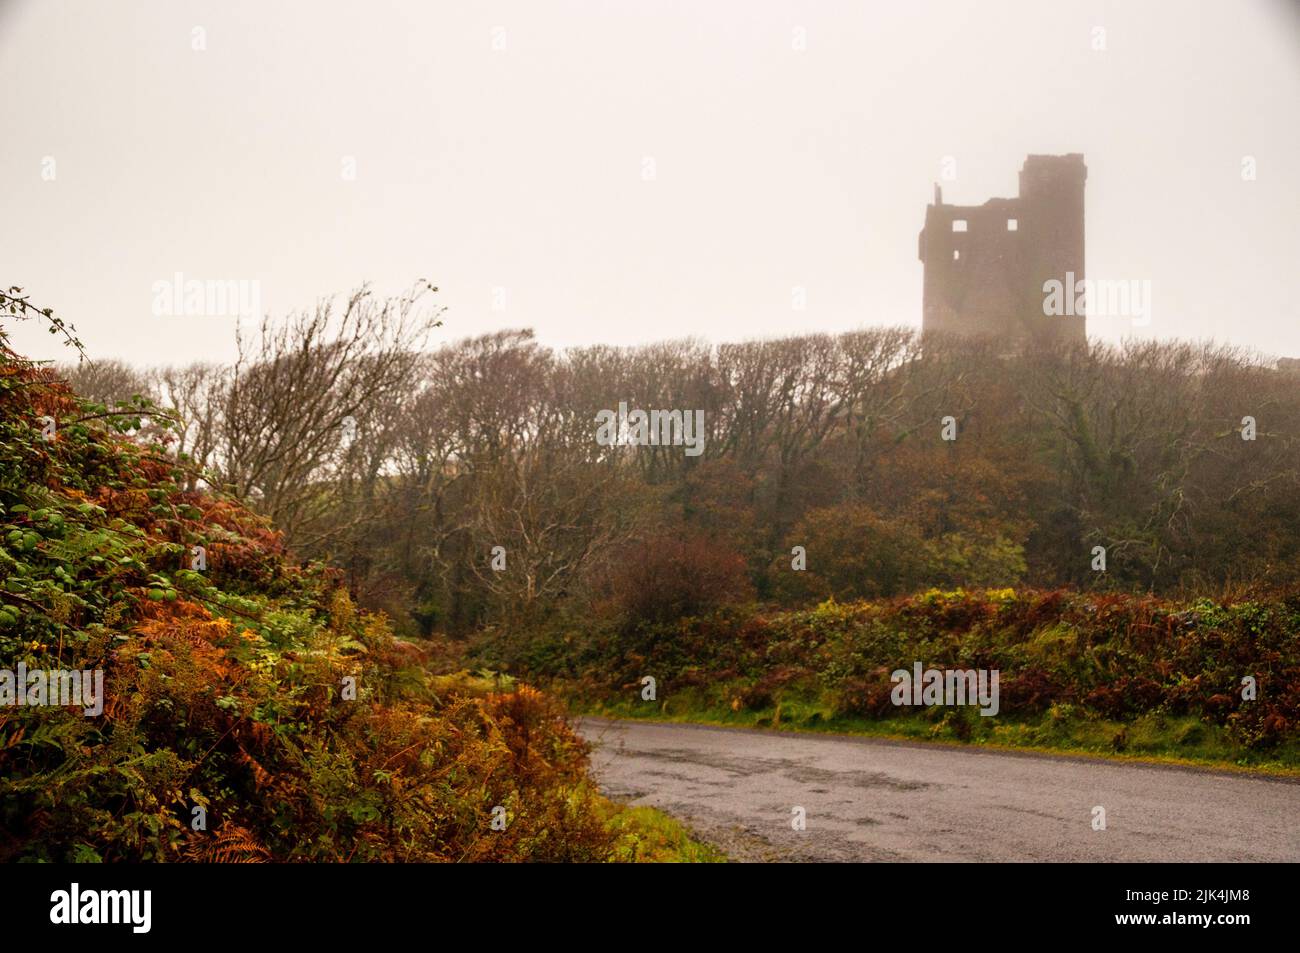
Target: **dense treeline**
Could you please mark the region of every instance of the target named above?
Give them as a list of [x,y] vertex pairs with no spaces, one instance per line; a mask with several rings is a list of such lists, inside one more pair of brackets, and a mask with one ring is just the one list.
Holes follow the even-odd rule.
[[[233,364],[140,370],[113,364],[65,368],[76,389],[106,403],[143,392],[183,421],[174,449],[193,464],[191,480],[226,485],[285,529],[296,552],[333,559],[362,603],[383,608],[411,629],[464,633],[488,623],[514,633],[526,622],[597,612],[669,617],[754,598],[796,607],[820,599],[886,596],[937,586],[1056,586],[1184,594],[1289,584],[1299,577],[1300,378],[1235,348],[1205,344],[1140,342],[1010,354],[992,342],[925,340],[907,329],[885,328],[716,345],[686,340],[629,348],[594,346],[555,352],[524,331],[505,331],[430,348],[423,346],[440,313],[421,287],[403,298],[380,300],[366,290],[263,329]],[[703,450],[597,442],[597,414],[626,408],[703,413]],[[806,552],[806,572],[791,569],[796,545]],[[1105,547],[1105,569],[1099,572],[1095,547]]]

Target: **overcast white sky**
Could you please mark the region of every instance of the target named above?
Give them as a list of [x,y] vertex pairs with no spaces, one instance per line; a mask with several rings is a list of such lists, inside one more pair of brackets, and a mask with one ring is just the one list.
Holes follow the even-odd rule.
[[[1300,355],[1300,17],[1284,0],[1105,2],[777,2],[770,0],[406,3],[0,0],[0,283],[22,285],[78,326],[92,356],[158,364],[230,355],[234,318],[154,316],[152,283],[173,277],[260,281],[263,308],[276,315],[368,280],[392,292],[423,276],[442,286],[447,338],[530,325],[548,344],[629,343],[698,334],[714,341],[885,324],[920,325],[922,272],[916,242],[943,156],[956,157],[958,179],[944,184],[945,200],[966,205],[1013,194],[1027,153],[1085,153],[1089,277],[1151,280],[1154,312],[1144,335],[1225,339],[1276,354]],[[33,357],[68,356],[32,325],[12,334],[16,347]],[[1092,336],[1133,334],[1119,321],[1090,323]],[[1255,156],[1257,180],[1242,181],[1242,156]],[[807,310],[791,310],[793,287],[806,288]],[[356,157],[355,182],[341,175],[346,156]],[[505,289],[504,310],[493,310],[493,288]],[[1105,29],[1105,51],[1093,50],[1096,26]],[[193,50],[195,27],[204,30],[206,50]],[[642,178],[645,158],[654,158],[655,179]]]

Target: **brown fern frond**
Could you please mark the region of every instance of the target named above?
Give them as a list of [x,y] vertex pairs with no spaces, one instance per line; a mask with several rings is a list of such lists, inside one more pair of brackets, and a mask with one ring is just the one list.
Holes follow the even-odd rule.
[[249,830],[239,825],[227,821],[209,837],[193,838],[185,851],[186,859],[192,862],[207,863],[263,863],[269,860],[270,852],[261,846]]

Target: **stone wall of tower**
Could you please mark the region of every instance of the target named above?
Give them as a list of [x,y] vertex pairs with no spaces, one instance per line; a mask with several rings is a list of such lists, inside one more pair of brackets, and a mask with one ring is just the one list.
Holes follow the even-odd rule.
[[979,206],[944,205],[938,188],[919,239],[919,256],[924,264],[923,331],[988,336],[1018,345],[1037,339],[1081,344],[1086,339],[1084,316],[1044,316],[1044,283],[1052,278],[1065,282],[1069,273],[1078,281],[1084,277],[1084,217],[1083,194],[1086,171],[1081,155],[1029,156],[1020,174],[1020,195],[1014,199],[994,198]]

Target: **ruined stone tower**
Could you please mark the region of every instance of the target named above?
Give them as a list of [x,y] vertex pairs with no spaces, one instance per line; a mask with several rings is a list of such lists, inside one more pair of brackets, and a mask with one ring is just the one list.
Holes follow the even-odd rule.
[[1085,342],[1084,315],[1045,316],[1043,284],[1052,278],[1065,283],[1069,272],[1077,282],[1084,278],[1084,185],[1087,172],[1081,153],[1061,156],[1029,155],[1020,173],[1018,198],[993,198],[979,206],[944,205],[940,188],[935,186],[935,202],[927,207],[925,225],[919,236],[919,257],[924,264],[923,331],[995,336],[1018,346],[1031,341]]

